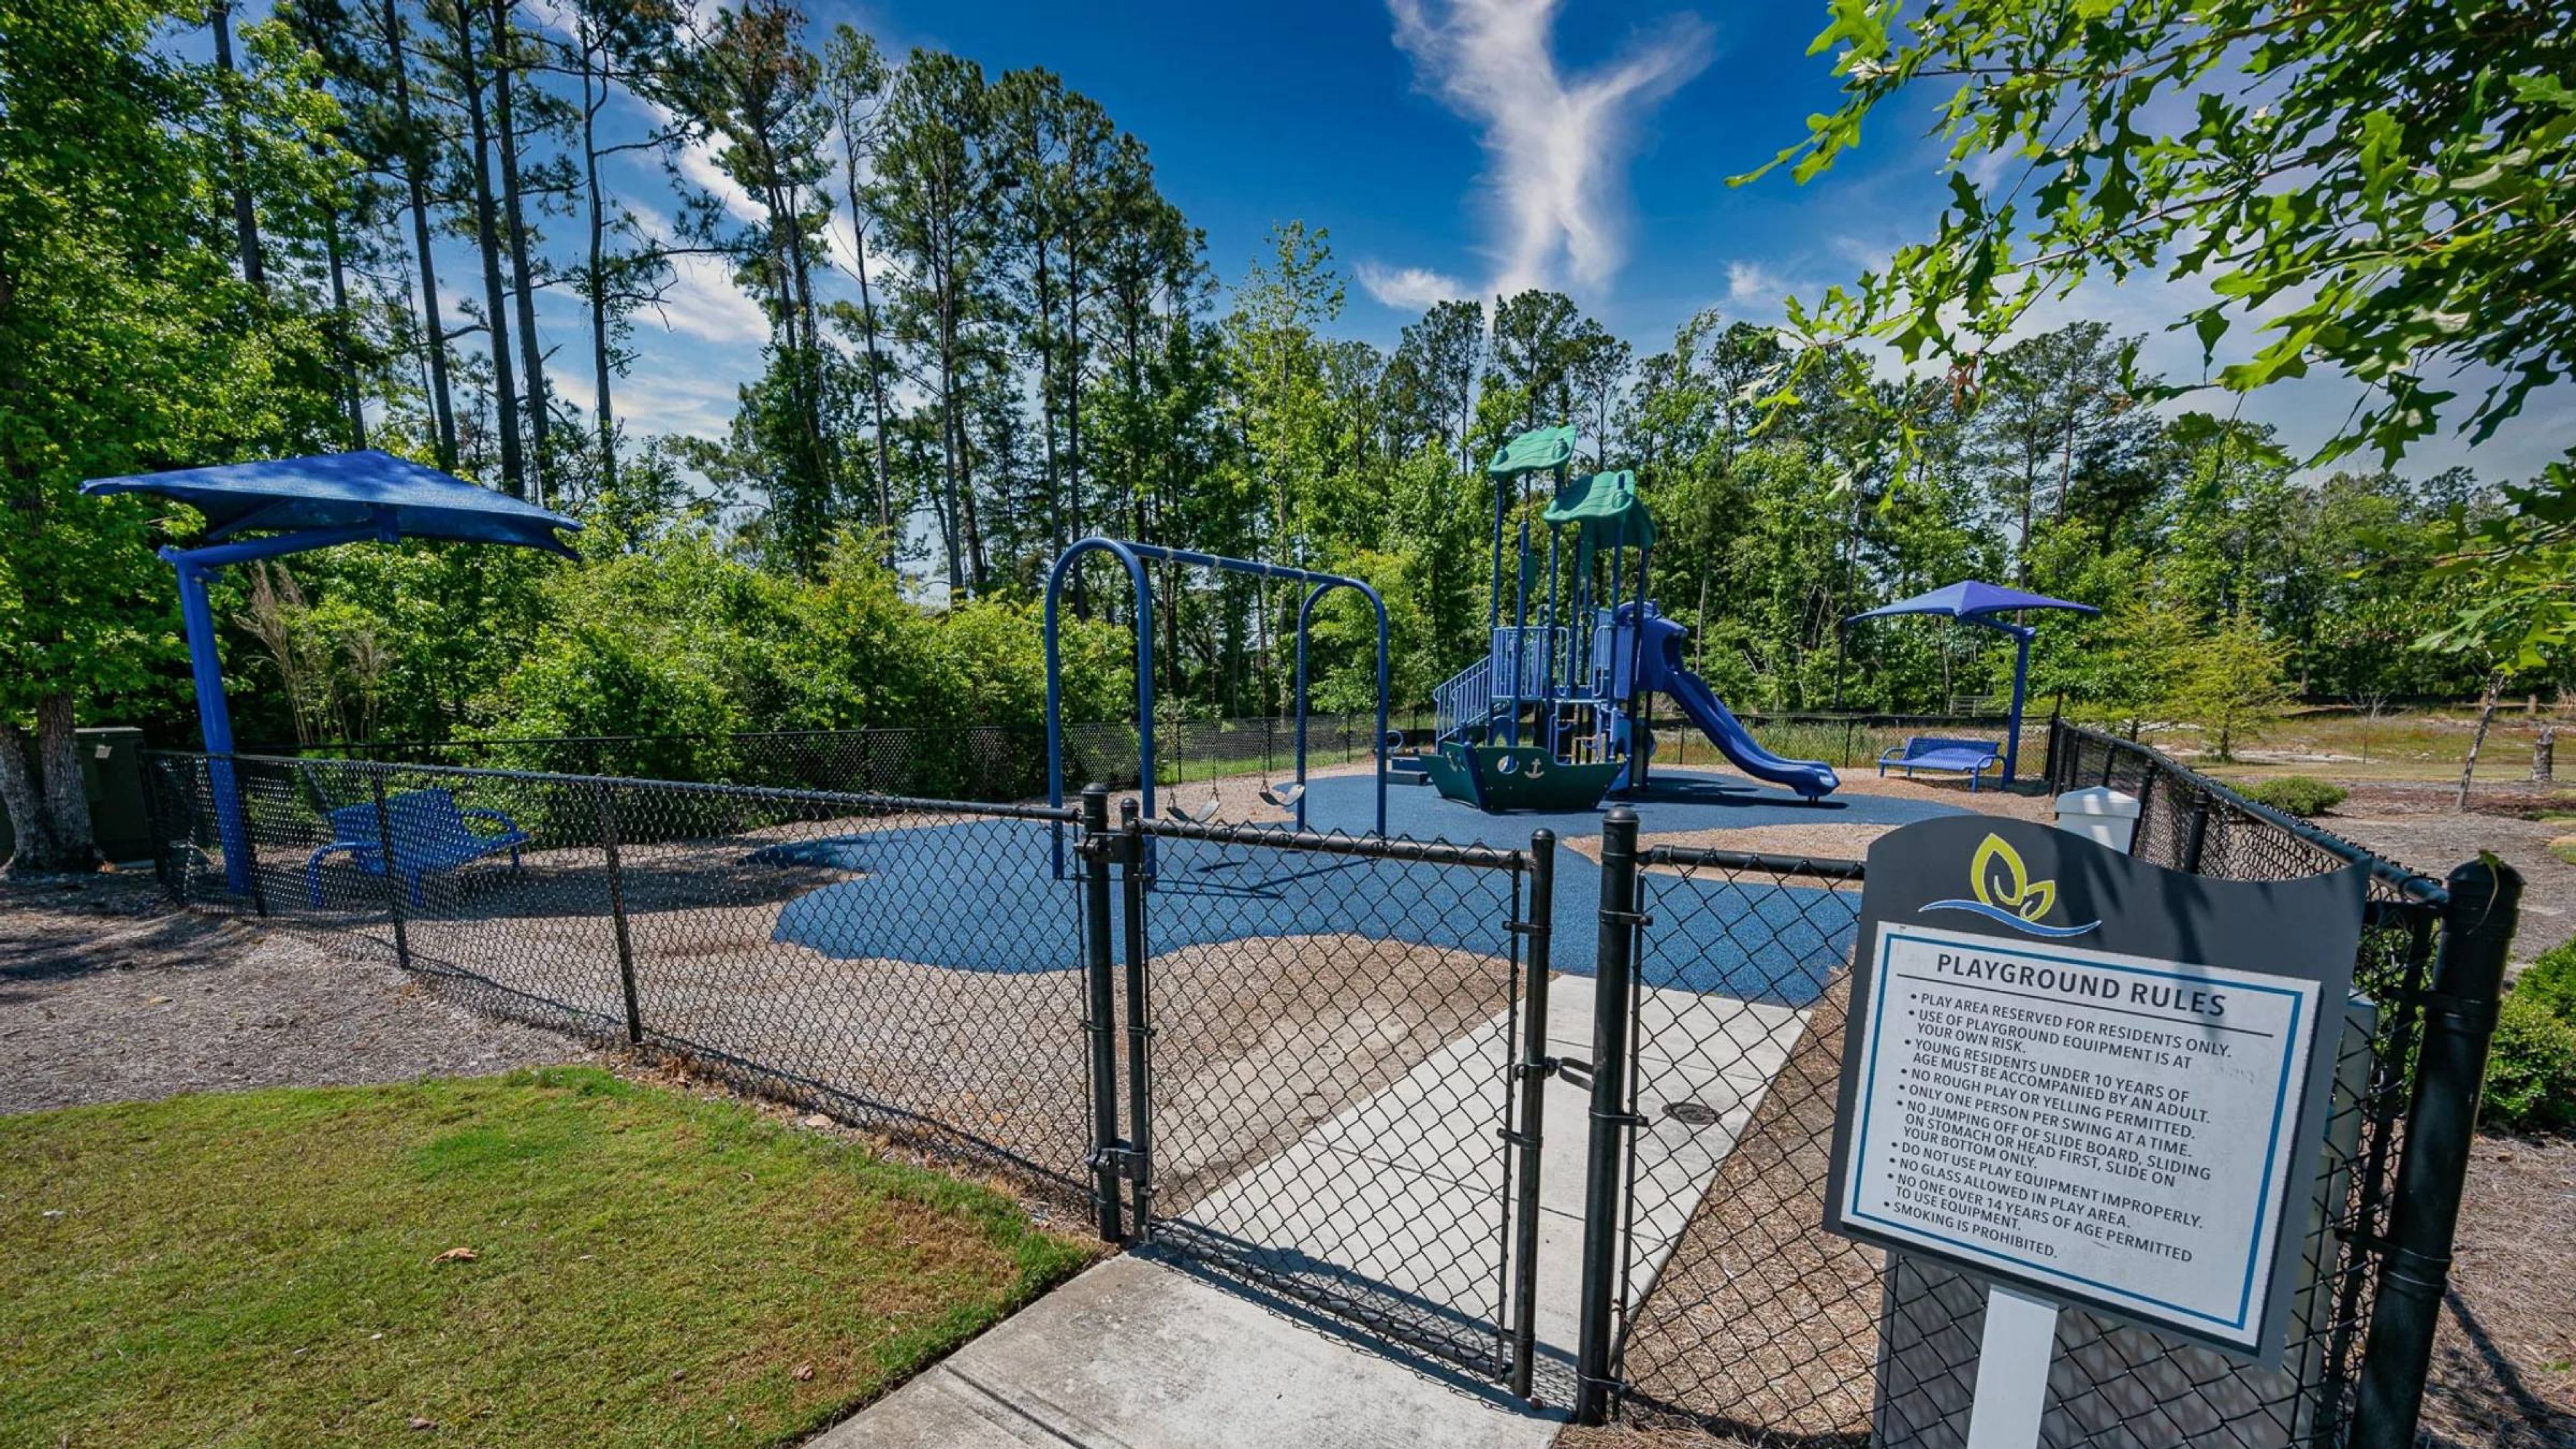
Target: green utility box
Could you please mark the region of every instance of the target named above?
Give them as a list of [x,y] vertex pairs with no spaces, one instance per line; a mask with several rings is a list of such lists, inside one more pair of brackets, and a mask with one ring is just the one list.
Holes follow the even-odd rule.
[[[85,793],[89,803],[97,848],[107,860],[121,863],[149,861],[153,855],[140,756],[144,741],[141,730],[130,727],[95,727],[75,731]],[[0,861],[15,852],[15,839],[4,812],[0,812]]]

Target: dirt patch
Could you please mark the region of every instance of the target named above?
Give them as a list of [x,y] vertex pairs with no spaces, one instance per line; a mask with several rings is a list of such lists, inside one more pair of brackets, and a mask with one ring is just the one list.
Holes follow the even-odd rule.
[[2486,1134],[2474,1143],[2450,1284],[2437,1340],[2423,1423],[2436,1443],[2450,1449],[2559,1449],[2576,1443],[2576,1136],[2529,1140]]
[[0,883],[0,1113],[272,1085],[384,1083],[429,1075],[463,1075],[579,1060],[586,1048],[566,1036],[484,1016],[389,967],[326,952],[312,941],[266,932],[241,920],[184,912],[171,908],[148,875],[103,875]]

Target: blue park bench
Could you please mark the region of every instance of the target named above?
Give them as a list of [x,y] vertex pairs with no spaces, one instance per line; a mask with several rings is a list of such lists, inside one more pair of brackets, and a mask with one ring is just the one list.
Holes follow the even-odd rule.
[[1919,770],[1966,773],[1973,793],[1978,787],[1981,775],[1990,766],[2000,774],[2002,761],[1999,745],[1981,740],[1918,736],[1883,751],[1877,760],[1879,776],[1883,777],[1890,767],[1902,768],[1909,779]]
[[[366,873],[382,876],[386,870],[385,847],[390,840],[393,869],[407,883],[412,904],[423,904],[423,877],[506,851],[513,871],[520,869],[520,848],[531,839],[508,815],[494,810],[462,808],[446,788],[400,792],[387,798],[381,823],[373,801],[330,809],[334,840],[310,853],[307,865],[308,897],[313,908],[323,907],[321,869],[326,858],[343,852]],[[468,820],[488,821],[497,831],[476,830]]]

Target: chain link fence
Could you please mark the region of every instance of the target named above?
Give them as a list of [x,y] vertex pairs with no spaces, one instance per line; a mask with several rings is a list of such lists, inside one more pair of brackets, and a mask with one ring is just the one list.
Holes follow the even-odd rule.
[[1527,1377],[1529,1309],[1510,1292],[1519,1153],[1510,1137],[1519,1096],[1532,855],[1524,851],[1308,834],[1278,829],[1129,821],[1123,947],[1142,991],[1130,997],[1131,1043],[1151,1042],[1149,1070],[1131,1090],[1150,1174],[1134,1193],[1143,1238],[1195,1264],[1499,1383]]
[[[1965,1444],[1983,1319],[1983,1285],[1944,1267],[1837,1238],[1821,1229],[1847,1010],[1848,957],[1856,930],[1862,864],[1656,847],[1641,853],[1634,889],[1640,916],[1629,1075],[1625,1253],[1611,1366],[1620,1416],[1641,1425],[1692,1427],[1758,1444],[1948,1446]],[[2240,796],[2140,746],[2064,726],[2051,735],[2046,773],[2057,789],[2107,783],[2142,800],[2134,854],[2153,863],[2225,880],[2293,879],[2361,862],[2371,872],[2372,898],[2341,1047],[2324,1164],[2304,1226],[2304,1268],[2285,1362],[2263,1368],[2078,1310],[2061,1312],[2042,1441],[2049,1446],[2209,1445],[2225,1449],[2288,1449],[2349,1443],[2378,1291],[2390,1271],[2393,1209],[2432,964],[2446,928],[2443,884]],[[1694,915],[1720,915],[1720,930],[1693,929]]]
[[871,795],[354,761],[154,754],[147,761],[161,883],[180,902],[326,934],[333,946],[398,965],[478,1008],[583,1035],[666,1051],[719,1076],[851,1122],[1000,1164],[1040,1190],[1087,1193],[1089,1140],[1078,899],[1050,868],[1057,832],[1076,819],[1072,812]]
[[[1905,714],[1746,711],[1737,716],[1761,745],[1784,758],[1818,760],[1846,771],[1872,768],[1882,755],[1913,737],[1963,735],[1999,742],[2012,721],[2005,713]],[[1656,768],[1724,767],[1725,757],[1698,731],[1677,720],[1669,701],[1655,700]],[[2020,731],[2018,756],[2026,771],[2045,748],[2051,721],[2044,715],[2025,717]]]
[[[347,759],[147,755],[159,878],[183,904],[254,914],[400,966],[479,1008],[661,1051],[754,1090],[988,1164],[1198,1267],[1530,1395],[1533,1354],[1581,1339],[1580,1361],[1548,1360],[1541,1398],[1606,1394],[1626,1421],[1798,1446],[1964,1444],[1984,1302],[1978,1283],[1826,1234],[1821,1226],[1863,864],[1712,850],[1600,842],[1598,880],[1565,891],[1618,1004],[1601,1016],[1591,981],[1548,982],[1556,871],[1552,836],[1509,850],[1109,817],[1105,793],[1072,810],[872,792]],[[2061,726],[2046,751],[2052,786],[2108,783],[2140,797],[2139,857],[2217,879],[2290,879],[2361,862],[2372,895],[2286,1361],[2262,1368],[2075,1310],[2060,1314],[2046,1444],[2291,1449],[2360,1443],[2358,1425],[2412,1420],[2424,1366],[2406,1334],[2430,1329],[2451,1223],[2409,1223],[2407,1203],[2458,1191],[2467,1109],[2428,1120],[2429,1081],[2476,1077],[2450,1047],[2484,1039],[2476,972],[2452,973],[2454,942],[2509,930],[2511,908],[2470,921],[2449,888],[2110,736]],[[741,769],[756,738],[780,771],[927,769],[892,732],[725,738]],[[1542,1274],[1541,1141],[1573,1153],[1597,1165],[1555,1181],[1547,1231],[1617,1222],[1576,1273]],[[1250,732],[1218,733],[1196,759],[1252,759]],[[1548,1090],[1591,1097],[1543,1130]]]
[[[1046,732],[1039,726],[984,725],[957,729],[905,728],[763,731],[745,733],[336,742],[245,747],[245,755],[435,765],[990,802],[1031,800],[1046,794]],[[1293,768],[1297,744],[1294,718],[1163,719],[1157,723],[1158,773],[1163,784],[1255,773],[1284,775]],[[1130,723],[1078,723],[1065,726],[1065,780],[1131,789],[1137,784],[1138,730]],[[1307,754],[1312,768],[1362,763],[1374,754],[1374,714],[1316,714],[1307,718]],[[1390,717],[1390,726],[1415,744],[1427,739],[1428,711]]]

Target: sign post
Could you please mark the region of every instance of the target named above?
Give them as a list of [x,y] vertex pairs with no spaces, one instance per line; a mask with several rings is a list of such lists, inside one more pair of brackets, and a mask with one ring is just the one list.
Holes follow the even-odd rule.
[[2361,926],[2364,880],[2358,868],[2291,882],[2217,882],[2145,864],[2096,842],[2026,822],[1949,816],[1884,835],[1871,849],[1826,1212],[1829,1230],[1957,1267],[1991,1285],[1969,1443],[1976,1449],[2020,1449],[2037,1442],[2058,1308],[2076,1305],[2267,1362],[2280,1358],[2309,1183],[2328,1105],[2333,1053]]

